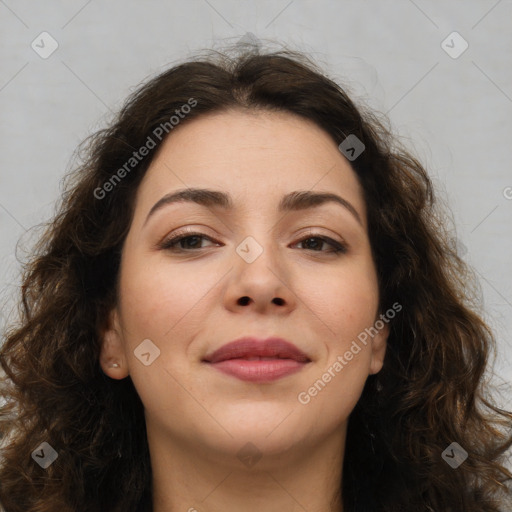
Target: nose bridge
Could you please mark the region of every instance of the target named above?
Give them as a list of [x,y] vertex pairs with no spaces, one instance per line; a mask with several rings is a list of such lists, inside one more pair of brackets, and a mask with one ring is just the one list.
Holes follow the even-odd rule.
[[278,272],[279,261],[277,242],[273,238],[272,232],[262,228],[258,230],[251,230],[249,234],[243,238],[241,242],[237,245],[235,250],[239,259],[237,267],[239,271],[249,275],[254,273],[258,274],[271,272],[272,275]]
[[251,265],[259,260],[258,266],[265,263],[270,266],[276,263],[275,259],[275,255],[277,244],[274,239],[275,235],[275,220],[271,215],[265,216],[261,211],[272,211],[266,205],[260,204],[258,209],[254,206],[250,208],[246,207],[243,216],[243,220],[241,234],[245,235],[236,247],[236,253],[246,264]]

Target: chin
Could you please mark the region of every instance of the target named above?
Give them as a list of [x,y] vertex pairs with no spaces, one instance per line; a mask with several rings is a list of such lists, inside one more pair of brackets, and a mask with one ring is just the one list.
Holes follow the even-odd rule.
[[227,456],[227,461],[232,463],[234,458],[238,459],[242,465],[251,466],[251,461],[258,460],[257,469],[264,470],[268,462],[268,468],[275,468],[277,461],[288,453],[295,450],[299,450],[298,445],[303,446],[304,441],[297,432],[291,432],[287,429],[280,430],[280,429],[265,431],[259,428],[254,428],[250,430],[231,429],[232,437],[223,436],[222,439],[209,439],[207,443],[219,452],[218,457]]

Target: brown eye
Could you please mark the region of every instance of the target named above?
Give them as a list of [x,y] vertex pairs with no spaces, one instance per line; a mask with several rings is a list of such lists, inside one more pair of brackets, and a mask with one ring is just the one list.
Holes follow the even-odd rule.
[[[335,253],[335,254],[347,252],[347,246],[329,237],[317,235],[310,235],[297,242],[303,244],[306,242],[311,247],[306,247],[307,250],[311,250],[316,252],[320,252]],[[322,251],[321,248],[325,243],[333,248],[329,251]],[[309,242],[313,241],[313,243]]]
[[[208,240],[215,243],[211,238],[201,233],[188,233],[186,234],[179,234],[163,241],[159,246],[160,249],[175,252],[193,252],[196,250],[204,248],[201,244],[201,240]],[[305,249],[309,251],[324,253],[329,253],[338,254],[347,252],[347,246],[329,237],[322,235],[312,235],[310,234],[298,242],[298,244],[303,244]],[[321,250],[325,245],[330,246],[332,250]]]
[[205,235],[201,233],[189,233],[185,235],[177,235],[169,239],[163,241],[159,246],[160,250],[161,249],[179,252],[180,251],[190,251],[196,249],[202,249],[201,242],[202,239],[208,240],[213,242],[213,240]]

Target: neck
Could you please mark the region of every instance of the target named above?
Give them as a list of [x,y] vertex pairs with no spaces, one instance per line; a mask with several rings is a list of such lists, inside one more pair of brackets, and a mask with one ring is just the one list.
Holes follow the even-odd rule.
[[[148,436],[153,478],[153,512],[228,512],[242,510],[246,512],[280,512],[284,510],[291,512],[343,512],[341,494],[342,466],[346,431],[336,432],[313,445],[294,446],[288,449],[271,449],[261,440],[257,443],[263,449],[246,447],[249,457],[238,456],[239,448],[228,454],[184,440],[170,440],[168,436],[160,436],[148,426]],[[242,447],[247,445],[243,442],[236,445]],[[256,456],[252,458],[251,449]]]

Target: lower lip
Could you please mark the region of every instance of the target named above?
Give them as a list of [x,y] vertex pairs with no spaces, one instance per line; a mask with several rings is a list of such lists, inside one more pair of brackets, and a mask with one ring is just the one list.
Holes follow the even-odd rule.
[[307,363],[300,362],[290,359],[247,360],[241,359],[232,359],[214,363],[210,363],[213,367],[222,372],[242,380],[256,382],[270,382],[297,372],[301,370]]

